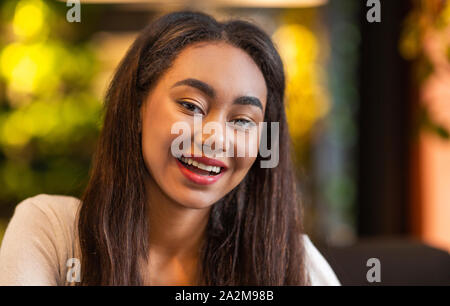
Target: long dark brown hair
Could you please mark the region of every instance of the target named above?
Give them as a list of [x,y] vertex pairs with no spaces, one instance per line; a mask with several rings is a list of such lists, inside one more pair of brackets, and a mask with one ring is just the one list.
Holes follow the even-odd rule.
[[[260,168],[260,155],[241,183],[223,198],[212,206],[205,240],[201,250],[200,266],[201,284],[208,285],[304,285],[309,283],[304,260],[300,201],[297,197],[295,179],[291,158],[290,141],[284,106],[285,79],[282,61],[269,36],[250,22],[239,20],[219,22],[207,14],[195,12],[176,12],[162,16],[143,30],[120,63],[106,95],[104,123],[95,154],[89,182],[81,198],[82,204],[79,211],[78,228],[81,251],[81,285],[143,285],[139,262],[143,258],[148,259],[148,239],[150,228],[146,217],[148,206],[144,180],[148,174],[142,155],[139,121],[140,107],[145,97],[181,51],[188,45],[199,42],[226,42],[245,51],[253,59],[264,75],[268,91],[264,122],[279,122],[279,165],[274,168]],[[268,136],[272,134],[268,123]]]

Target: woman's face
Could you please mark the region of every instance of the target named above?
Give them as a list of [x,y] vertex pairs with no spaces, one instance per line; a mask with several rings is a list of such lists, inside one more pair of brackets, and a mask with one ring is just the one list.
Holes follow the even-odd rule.
[[[191,208],[205,208],[217,202],[241,182],[256,159],[256,155],[250,152],[257,152],[261,131],[258,124],[263,121],[266,104],[267,88],[261,71],[249,55],[242,50],[225,43],[197,43],[186,48],[178,55],[170,69],[165,72],[144,102],[141,110],[142,124],[142,153],[147,168],[151,176],[150,183],[180,205]],[[175,157],[171,148],[175,140],[185,140],[190,139],[190,146],[180,146],[182,157]],[[200,158],[190,157],[205,149],[206,143],[217,152],[227,152],[222,154],[214,154],[203,151]],[[171,133],[175,124],[190,128],[190,135],[182,132]],[[222,129],[199,131],[198,126],[204,127],[211,122]],[[236,152],[245,152],[244,157],[238,157]],[[194,116],[197,124],[194,130]]]

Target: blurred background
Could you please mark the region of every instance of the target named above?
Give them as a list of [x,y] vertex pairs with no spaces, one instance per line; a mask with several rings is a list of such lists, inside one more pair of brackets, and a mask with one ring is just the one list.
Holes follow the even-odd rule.
[[301,0],[119,1],[109,0],[81,1],[81,22],[67,22],[66,15],[70,7],[63,1],[23,0],[21,1],[0,1],[0,240],[16,205],[25,198],[41,193],[80,196],[87,182],[91,158],[102,123],[102,103],[106,88],[118,63],[140,30],[153,19],[171,11],[183,9],[204,11],[220,19],[239,17],[256,23],[271,35],[283,59],[287,76],[287,112],[295,150],[295,159],[304,208],[306,231],[328,260],[344,284],[366,284],[366,260],[371,257],[380,257],[383,270],[382,284],[450,284],[450,30],[450,0],[381,0],[381,22],[370,23],[367,19],[369,8],[366,0]]

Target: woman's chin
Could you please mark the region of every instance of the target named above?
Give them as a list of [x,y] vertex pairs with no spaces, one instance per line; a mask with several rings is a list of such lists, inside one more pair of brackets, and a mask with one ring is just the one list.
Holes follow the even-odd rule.
[[179,204],[186,208],[197,209],[206,209],[211,207],[214,203],[215,202],[210,202],[198,201],[198,199],[192,199],[192,200],[184,198]]
[[173,195],[172,199],[176,201],[180,205],[186,208],[199,209],[204,209],[210,207],[219,199],[215,199],[212,195],[205,194],[205,192],[194,191],[189,189],[186,190],[186,187],[183,188],[177,189],[177,192],[171,192],[169,196]]

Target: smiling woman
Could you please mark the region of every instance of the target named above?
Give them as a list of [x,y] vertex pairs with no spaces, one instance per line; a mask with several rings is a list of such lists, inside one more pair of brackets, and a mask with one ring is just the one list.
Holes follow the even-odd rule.
[[[297,197],[290,153],[290,142],[283,101],[285,84],[282,62],[268,35],[254,25],[237,19],[222,23],[203,13],[178,12],[165,15],[147,27],[136,40],[119,66],[106,97],[106,117],[95,156],[89,183],[81,199],[58,196],[40,195],[26,200],[19,204],[6,232],[0,253],[0,284],[68,284],[66,261],[71,258],[81,258],[81,285],[333,285],[340,284],[330,267],[302,230],[300,201]],[[278,133],[273,134],[269,124],[266,132],[271,143],[279,144],[279,164],[272,168],[260,168],[261,155],[227,156],[192,156],[196,148],[204,148],[207,139],[211,140],[209,146],[247,152],[259,148],[262,131],[259,127],[262,122],[279,122]],[[224,128],[219,134],[190,133],[191,145],[183,148],[181,156],[173,156],[171,148],[176,136],[171,128],[179,122],[193,129],[199,115],[203,124],[214,123]],[[237,137],[226,138],[225,131]]]

